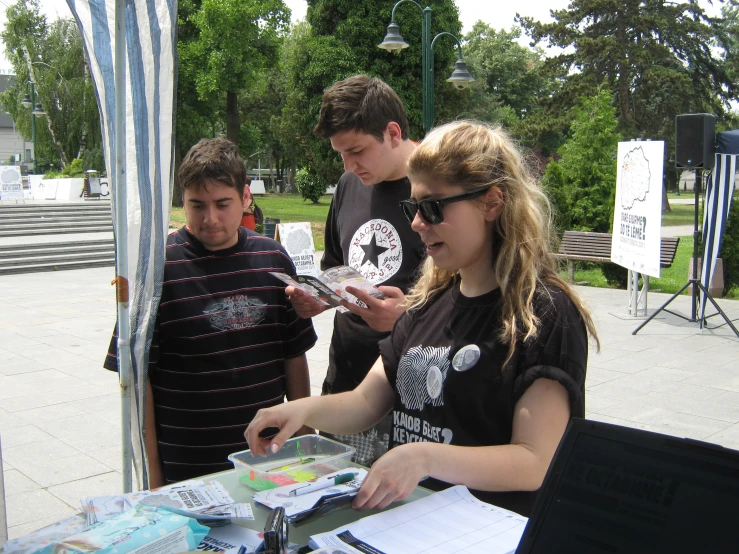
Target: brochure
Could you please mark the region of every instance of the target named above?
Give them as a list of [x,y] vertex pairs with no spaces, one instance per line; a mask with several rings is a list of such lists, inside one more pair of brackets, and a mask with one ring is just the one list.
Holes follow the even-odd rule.
[[322,303],[335,308],[346,311],[341,305],[342,299],[362,307],[367,307],[364,303],[345,290],[349,286],[362,290],[379,299],[385,299],[383,293],[353,268],[348,266],[337,266],[328,269],[316,276],[308,275],[299,275],[292,277],[283,273],[269,272],[274,276],[287,284],[308,292]]
[[240,519],[253,520],[254,518],[250,504],[235,503],[221,483],[217,481],[192,480],[163,487],[153,491],[143,491],[111,496],[86,497],[82,499],[81,504],[89,525],[106,520],[129,509],[142,505],[167,508],[169,511],[201,521],[207,521],[211,526],[219,522],[227,522]]

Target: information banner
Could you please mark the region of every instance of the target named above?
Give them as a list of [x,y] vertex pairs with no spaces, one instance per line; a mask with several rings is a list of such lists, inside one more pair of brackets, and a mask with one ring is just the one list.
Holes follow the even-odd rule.
[[314,254],[315,250],[311,227],[309,222],[300,222],[296,223],[278,224],[276,229],[275,240],[281,243],[290,256],[295,266],[298,275],[306,275],[315,276],[319,273],[315,261]]
[[660,277],[660,256],[664,145],[664,141],[630,141],[619,143],[617,161],[617,179],[613,229],[611,261],[633,271],[655,277]]
[[0,173],[0,200],[5,201],[11,201],[24,200],[24,196],[21,178],[21,171],[19,166],[9,166],[1,168]]

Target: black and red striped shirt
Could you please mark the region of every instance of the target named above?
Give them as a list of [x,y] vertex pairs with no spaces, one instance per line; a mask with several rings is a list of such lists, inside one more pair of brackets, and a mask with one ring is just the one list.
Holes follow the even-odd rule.
[[[243,433],[258,409],[282,403],[286,392],[285,360],[301,355],[314,345],[316,337],[311,321],[298,318],[284,293],[284,284],[267,273],[272,270],[295,275],[293,263],[278,242],[240,227],[238,244],[228,249],[210,252],[184,228],[168,237],[163,286],[150,358],[149,375],[153,390],[158,444],[166,482],[174,482],[231,468],[227,455],[248,448]],[[117,361],[109,357],[105,366],[114,370]]]

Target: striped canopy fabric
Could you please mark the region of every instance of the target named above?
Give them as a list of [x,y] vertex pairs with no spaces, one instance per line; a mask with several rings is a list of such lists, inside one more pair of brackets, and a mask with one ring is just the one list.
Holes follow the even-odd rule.
[[[701,282],[707,291],[715,271],[716,261],[720,254],[721,242],[725,231],[731,205],[739,159],[739,154],[715,154],[715,164],[711,176],[707,179],[704,209],[702,241],[703,249],[703,260],[700,275]],[[700,292],[700,312],[701,326],[704,319],[707,299],[705,293]]]
[[[131,441],[133,449],[133,466],[138,488],[148,488],[144,425],[148,353],[161,292],[174,170],[174,124],[176,81],[176,0],[67,0],[81,33],[95,87],[100,112],[106,167],[114,198],[117,187],[125,187],[126,205],[113,205],[114,213],[124,213],[125,229],[117,225],[115,231],[118,276],[128,278],[128,310],[119,310],[119,317],[127,312],[130,328],[131,369],[133,390],[130,396]],[[118,24],[125,28],[125,57],[115,57],[116,2],[126,15]],[[124,94],[115,95],[116,72],[124,71]],[[118,145],[117,125],[122,125],[123,137],[123,145]],[[121,168],[116,162],[119,146],[124,146]],[[116,99],[125,98],[125,111],[117,110]],[[122,275],[120,269],[123,258],[127,261],[127,275]],[[119,348],[129,346],[119,342]]]

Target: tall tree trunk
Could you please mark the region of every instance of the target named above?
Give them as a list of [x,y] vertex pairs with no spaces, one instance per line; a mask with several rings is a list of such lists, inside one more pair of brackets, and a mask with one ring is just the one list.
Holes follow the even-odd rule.
[[238,110],[238,97],[236,92],[227,92],[226,116],[227,138],[237,145],[239,144],[240,124]]
[[623,13],[619,19],[618,30],[619,43],[622,45],[623,49],[619,58],[618,66],[619,78],[619,101],[621,118],[624,123],[630,121],[630,98],[629,75],[629,62],[626,56],[626,32]]
[[[83,59],[84,77],[83,96],[82,101],[83,107],[85,106],[87,101],[86,94],[86,86],[90,77],[89,72],[89,67],[87,61],[87,56],[86,51],[83,47]],[[82,128],[80,139],[80,144],[77,156],[77,158],[81,158],[86,150],[87,146],[87,126],[85,123]]]

